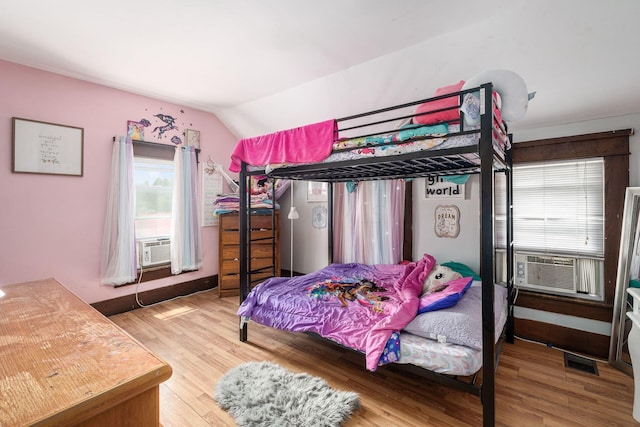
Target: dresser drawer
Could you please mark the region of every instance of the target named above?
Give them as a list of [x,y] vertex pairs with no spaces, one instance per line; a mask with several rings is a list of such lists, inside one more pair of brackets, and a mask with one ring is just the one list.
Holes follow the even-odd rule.
[[[239,260],[232,259],[234,260],[224,260],[221,265],[221,270],[219,274],[225,275],[232,274],[239,274]],[[254,270],[269,267],[273,265],[273,259],[270,257],[266,258],[252,258],[251,263],[251,269]]]
[[[251,259],[251,269],[255,271],[264,268],[264,272],[251,274],[251,279],[254,285],[270,277],[281,275],[280,274],[279,223],[280,213],[276,212],[275,219],[270,215],[251,215],[251,227],[248,238],[252,241],[250,249]],[[219,215],[219,251],[218,288],[220,297],[239,295],[240,282],[239,269],[240,271],[239,218],[237,213]]]
[[[251,252],[252,258],[268,258],[272,256],[273,250],[273,245],[269,243],[265,244],[256,244],[251,245]],[[223,261],[226,260],[238,260],[240,256],[240,249],[239,245],[228,245],[222,247],[220,255]]]
[[[225,230],[238,231],[239,229],[239,217],[236,213],[232,215],[221,215],[219,225],[221,231]],[[271,215],[252,215],[250,222],[251,229],[261,229],[259,228],[271,229],[273,226],[272,218]],[[279,218],[279,213],[277,213],[275,219],[275,225],[277,229]]]
[[220,280],[219,281],[219,290],[239,289],[240,280],[238,274],[233,274],[231,275],[219,275]]
[[[238,231],[229,230],[225,230],[220,232],[221,245],[238,245],[240,240]],[[249,240],[264,239],[271,238],[273,234],[271,229],[262,229],[258,230],[253,230],[249,236]]]

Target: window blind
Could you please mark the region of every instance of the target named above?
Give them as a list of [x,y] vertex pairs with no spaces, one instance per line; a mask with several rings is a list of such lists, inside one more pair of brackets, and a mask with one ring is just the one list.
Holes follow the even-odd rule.
[[[602,158],[549,162],[514,165],[513,173],[513,197],[514,249],[519,250],[559,254],[566,254],[600,258],[604,257],[604,162]],[[505,247],[505,189],[504,180],[496,177],[496,238],[499,246]]]

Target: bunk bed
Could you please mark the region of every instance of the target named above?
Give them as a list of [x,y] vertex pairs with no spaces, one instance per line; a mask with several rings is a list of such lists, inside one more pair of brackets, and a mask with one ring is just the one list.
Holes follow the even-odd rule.
[[[265,176],[269,178],[329,182],[328,213],[329,238],[328,259],[333,261],[332,238],[332,184],[368,180],[480,174],[480,281],[474,282],[481,304],[481,351],[481,367],[471,368],[482,372],[481,384],[476,383],[478,373],[471,375],[471,381],[462,380],[456,375],[464,375],[413,362],[398,365],[441,384],[451,386],[479,396],[483,406],[483,425],[495,425],[495,372],[503,338],[513,343],[513,269],[511,203],[511,138],[501,117],[492,83],[486,83],[477,87],[462,89],[434,97],[335,120],[335,129],[330,122],[321,124],[309,134],[324,138],[331,131],[331,150],[320,162],[314,157],[309,163],[300,158],[287,159],[286,152],[291,152],[291,145],[281,150],[285,155],[272,157],[272,163],[261,158],[258,165],[254,159],[235,158],[240,172],[240,194],[246,196],[252,177]],[[497,285],[495,281],[494,212],[494,175],[497,171],[505,174],[507,186],[507,212],[506,225],[507,277],[504,316],[500,316],[495,307]],[[253,296],[254,283],[250,254],[251,206],[249,197],[241,197],[240,204],[241,241],[240,254],[240,305]],[[478,122],[467,120],[464,106],[471,96],[476,101]],[[240,341],[246,341],[248,337],[247,317],[240,317]],[[294,144],[307,135],[304,129],[302,134],[289,133],[283,138]],[[267,288],[286,282],[287,278],[273,278]],[[399,269],[392,274],[409,274]],[[283,141],[276,135],[275,146]],[[407,340],[421,339],[409,334]],[[241,153],[248,147],[238,147],[237,152]],[[262,320],[271,327],[277,323]],[[417,270],[420,261],[411,263]],[[499,324],[494,320],[504,317]],[[328,151],[323,144],[322,151]]]

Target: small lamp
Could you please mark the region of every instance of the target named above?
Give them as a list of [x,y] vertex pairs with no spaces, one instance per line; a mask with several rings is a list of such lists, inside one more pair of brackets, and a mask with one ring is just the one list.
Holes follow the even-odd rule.
[[294,186],[292,181],[291,183],[291,207],[289,213],[287,217],[291,221],[290,232],[291,239],[290,246],[290,277],[293,277],[293,245],[294,239],[293,232],[294,226],[293,221],[299,219],[299,214],[295,206],[293,206],[294,192]]
[[299,214],[296,208],[297,207],[292,206],[288,215],[288,219],[293,220],[299,219]]

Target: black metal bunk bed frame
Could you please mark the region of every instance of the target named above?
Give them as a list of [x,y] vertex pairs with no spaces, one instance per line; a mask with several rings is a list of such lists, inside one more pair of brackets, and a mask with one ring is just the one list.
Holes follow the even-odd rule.
[[[492,84],[486,83],[477,88],[463,90],[451,95],[446,95],[337,119],[338,123],[389,112],[456,95],[460,103],[465,94],[480,91],[483,112],[480,122],[480,136],[478,144],[456,148],[427,150],[386,157],[374,157],[328,163],[318,163],[281,167],[267,173],[265,169],[250,168],[242,161],[240,176],[240,211],[240,230],[240,304],[245,300],[254,283],[250,276],[260,271],[251,269],[250,244],[251,216],[250,195],[247,191],[251,177],[258,175],[273,178],[325,182],[329,182],[328,204],[329,260],[333,260],[332,238],[333,228],[333,184],[341,182],[466,174],[480,174],[480,220],[481,246],[480,274],[482,283],[482,341],[483,345],[482,382],[479,386],[475,384],[476,373],[471,383],[411,365],[397,365],[408,371],[425,377],[435,382],[462,390],[480,397],[483,408],[483,426],[495,426],[495,377],[502,339],[495,346],[494,301],[495,267],[494,222],[494,199],[495,191],[494,172],[504,172],[506,176],[506,252],[507,262],[508,316],[503,337],[512,344],[514,339],[513,304],[514,298],[513,271],[512,172],[511,138],[509,134],[508,148],[502,153],[495,151],[493,143],[494,126]],[[336,141],[340,132],[411,118],[412,114],[343,128],[336,132]],[[461,112],[459,135],[478,133],[477,129],[465,130],[463,116]],[[247,341],[247,324],[240,320],[240,341]],[[435,137],[428,135],[409,139],[405,143]],[[377,131],[357,137],[364,137],[384,133]],[[271,215],[275,222],[275,207]]]

